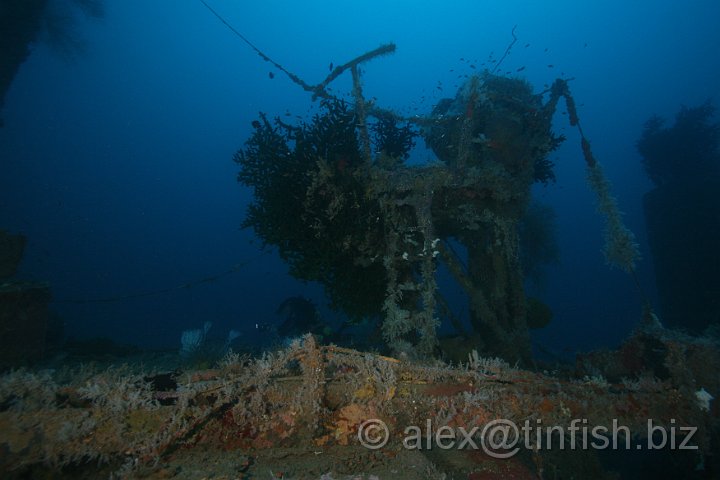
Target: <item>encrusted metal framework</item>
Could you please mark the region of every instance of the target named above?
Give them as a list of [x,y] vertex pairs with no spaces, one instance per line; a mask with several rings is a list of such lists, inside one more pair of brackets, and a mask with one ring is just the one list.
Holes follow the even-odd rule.
[[[583,357],[578,365],[581,379],[517,369],[500,360],[471,355],[467,364],[454,367],[438,363],[424,365],[333,346],[319,346],[311,335],[295,341],[289,348],[254,359],[229,354],[215,370],[168,374],[144,374],[125,367],[103,371],[41,372],[15,371],[0,377],[0,468],[8,472],[39,472],[45,466],[84,465],[88,469],[108,469],[128,473],[150,468],[165,469],[201,448],[205,455],[224,455],[229,450],[261,459],[275,449],[285,451],[284,457],[359,445],[358,431],[367,420],[382,420],[388,427],[388,463],[402,449],[409,426],[467,432],[479,446],[483,430],[500,418],[521,427],[525,425],[563,428],[619,425],[637,441],[646,441],[649,418],[657,428],[673,428],[679,443],[691,432],[679,427],[692,427],[695,461],[710,447],[710,434],[716,426],[717,410],[709,399],[718,388],[717,370],[720,360],[715,342],[679,336],[655,326],[639,331],[616,352],[601,352]],[[547,443],[536,447],[532,436],[530,448],[524,440],[516,446],[539,459],[552,453]],[[484,459],[472,468],[490,465]],[[621,436],[620,446],[632,440]],[[337,459],[343,450],[333,450]]]

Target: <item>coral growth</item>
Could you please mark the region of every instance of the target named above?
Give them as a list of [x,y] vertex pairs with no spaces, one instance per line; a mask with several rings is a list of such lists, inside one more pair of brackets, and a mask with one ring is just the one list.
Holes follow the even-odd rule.
[[380,161],[386,162],[386,167],[393,167],[398,165],[408,159],[410,150],[414,147],[417,133],[410,124],[406,124],[400,127],[397,119],[389,115],[380,115],[377,120],[371,127],[374,134],[374,142],[376,150],[379,154]]
[[584,133],[578,117],[575,101],[571,94],[566,80],[557,79],[550,88],[551,96],[547,104],[546,109],[554,110],[559,99],[563,97],[566,103],[570,124],[578,129],[580,136],[582,153],[586,163],[588,183],[596,195],[598,204],[598,209],[605,219],[606,224],[604,254],[608,263],[624,270],[629,273],[634,272],[636,263],[640,258],[639,247],[631,230],[625,226],[615,198],[612,194],[610,182],[606,178],[600,165],[593,154],[590,143]]
[[375,315],[380,311],[385,289],[385,277],[381,262],[372,260],[372,255],[383,248],[385,227],[377,203],[367,198],[368,181],[355,173],[363,161],[355,130],[357,118],[344,102],[328,101],[310,123],[291,128],[277,120],[274,126],[263,116],[243,149],[234,158],[241,168],[238,180],[254,189],[254,201],[249,207],[244,226],[253,228],[264,244],[276,246],[280,255],[290,266],[291,273],[299,278],[317,281],[323,284],[333,305],[355,319]]
[[[308,449],[340,458],[358,445],[361,426],[368,420],[383,420],[388,430],[388,444],[381,452],[394,458],[412,428],[468,432],[473,442],[481,442],[483,429],[497,419],[566,429],[581,418],[590,426],[611,426],[617,421],[628,434],[621,442],[646,437],[648,417],[658,426],[693,426],[699,429],[691,441],[702,452],[710,448],[710,436],[718,417],[713,398],[719,394],[716,372],[720,362],[716,345],[659,330],[643,331],[619,351],[583,357],[577,377],[547,375],[514,368],[502,361],[471,354],[466,365],[451,367],[443,364],[411,362],[332,346],[320,347],[311,335],[296,341],[289,348],[252,359],[231,355],[215,370],[176,375],[172,382],[161,381],[168,375],[144,374],[124,368],[105,371],[43,372],[16,371],[0,377],[0,467],[18,478],[37,478],[42,464],[57,468],[69,466],[94,471],[106,465],[118,476],[141,477],[155,470],[169,469],[174,462],[194,453],[246,456],[241,468],[248,469],[253,461],[280,451],[284,462]],[[549,468],[554,461],[550,448],[532,449],[521,441],[519,458],[531,452]],[[647,365],[639,370],[627,370],[628,349],[638,349],[636,358]],[[624,368],[625,379],[612,376],[615,368]],[[651,377],[657,366],[664,368],[663,378]],[[470,466],[465,472],[490,465],[484,461]],[[659,346],[664,349],[661,357],[652,352]]]
[[606,222],[604,254],[609,264],[622,268],[627,272],[634,272],[636,263],[640,258],[639,246],[632,231],[625,226],[615,198],[611,194],[610,184],[604,175],[600,166],[597,162],[593,161],[588,167],[588,182],[591,188],[595,192],[598,199],[598,210],[604,215]]

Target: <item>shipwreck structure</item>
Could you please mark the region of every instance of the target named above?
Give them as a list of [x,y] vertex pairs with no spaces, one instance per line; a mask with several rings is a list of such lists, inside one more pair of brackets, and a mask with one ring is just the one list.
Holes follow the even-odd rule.
[[45,283],[15,280],[16,273],[23,256],[27,239],[22,234],[12,234],[0,228],[0,372],[11,368],[30,364],[43,358],[48,348],[48,331],[53,329],[49,307],[51,296],[50,286]]
[[677,114],[674,125],[665,127],[663,118],[654,116],[649,119],[637,144],[645,171],[655,187],[644,195],[643,202],[648,240],[654,266],[661,315],[666,325],[685,329],[700,334],[706,329],[720,327],[720,278],[717,274],[720,263],[720,201],[716,198],[720,187],[720,124],[713,121],[715,108],[709,101],[694,108],[683,107]]
[[[440,363],[422,364],[331,346],[320,346],[310,334],[287,348],[255,359],[231,354],[213,371],[150,373],[127,367],[98,371],[87,367],[74,371],[15,371],[0,377],[0,464],[7,478],[43,478],[55,471],[54,478],[202,478],[210,472],[221,478],[357,478],[361,472],[387,478],[581,478],[613,479],[597,455],[599,450],[647,452],[670,457],[674,478],[714,478],[718,409],[710,397],[718,392],[717,368],[720,363],[717,342],[680,336],[656,326],[640,330],[617,351],[592,353],[579,359],[575,379],[566,372],[553,375],[514,368],[499,360],[471,355],[467,363],[455,368]],[[438,448],[439,437],[432,432],[465,432],[472,441],[459,448]],[[494,448],[486,442],[499,420],[518,428]],[[659,440],[654,432],[672,432],[675,449]],[[408,445],[408,434],[419,426],[423,433]],[[595,427],[607,429],[590,438],[588,431]],[[683,476],[699,467],[707,469],[693,477]],[[573,437],[562,435],[579,426]],[[381,429],[364,431],[371,424]]]
[[[560,98],[565,98],[572,125],[579,127],[591,187],[598,193],[600,209],[608,219],[607,259],[632,272],[638,254],[631,232],[624,227],[608,185],[581,129],[566,80],[557,80],[548,91],[535,93],[525,80],[500,76],[490,72],[470,77],[453,98],[442,99],[426,117],[403,118],[364,99],[357,65],[379,55],[391,53],[395,45],[386,45],[335,68],[323,82],[313,87],[283,69],[293,81],[322,101],[321,111],[308,123],[293,125],[263,117],[253,122],[254,133],[234,158],[240,166],[239,181],[255,190],[244,226],[252,227],[265,244],[275,246],[296,277],[321,282],[334,305],[352,318],[380,318],[383,338],[395,353],[431,355],[438,344],[436,332],[441,312],[479,351],[515,362],[529,361],[528,304],[525,297],[517,228],[529,206],[532,183],[553,180],[552,162],[547,157],[564,139],[552,133],[551,121]],[[470,299],[469,326],[459,321],[437,289],[436,271],[441,260]],[[405,164],[418,134],[435,153],[439,161],[425,166]],[[327,94],[327,85],[345,70],[351,71],[354,84],[351,102]]]
[[[441,101],[427,117],[406,119],[364,100],[358,65],[395,48],[388,44],[335,68],[323,82],[313,87],[249,45],[323,103],[320,112],[310,121],[296,126],[262,116],[253,123],[254,133],[235,158],[240,167],[239,180],[255,190],[245,223],[267,244],[275,246],[296,277],[321,282],[334,305],[352,318],[375,318],[394,357],[321,344],[310,334],[294,340],[287,348],[252,358],[230,353],[213,371],[143,371],[130,367],[101,370],[12,371],[0,377],[0,467],[11,478],[99,478],[202,478],[211,473],[218,478],[324,478],[361,472],[386,478],[608,478],[596,454],[583,446],[566,454],[536,442],[486,444],[499,420],[534,427],[544,424],[560,430],[585,425],[623,428],[625,449],[635,451],[638,439],[649,442],[648,420],[658,429],[695,429],[674,438],[697,448],[672,455],[688,470],[711,463],[717,444],[718,349],[716,341],[680,336],[649,320],[618,352],[600,352],[580,358],[576,367],[541,373],[509,366],[529,360],[528,314],[518,242],[518,224],[529,204],[531,184],[552,179],[552,165],[547,156],[562,140],[551,132],[551,119],[561,98],[565,98],[571,124],[578,127],[589,179],[607,221],[606,255],[610,261],[632,273],[638,253],[631,233],[624,227],[607,183],[582,132],[566,80],[557,80],[547,92],[534,93],[526,81],[486,73],[469,79],[453,98]],[[449,365],[433,358],[439,313],[451,310],[437,289],[437,268],[442,261],[469,298],[470,325],[454,321],[455,328],[473,339],[476,348],[462,365]],[[423,448],[440,431],[465,432],[484,448],[450,450]],[[438,163],[418,167],[405,164],[418,134],[438,156]],[[325,88],[344,71],[351,71],[354,85],[352,102],[332,97]],[[408,446],[408,430],[420,426],[428,429]],[[362,435],[373,424],[370,437]]]

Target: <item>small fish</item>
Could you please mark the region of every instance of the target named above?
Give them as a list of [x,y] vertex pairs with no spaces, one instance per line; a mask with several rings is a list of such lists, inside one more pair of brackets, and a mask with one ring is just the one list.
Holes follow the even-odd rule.
[[471,69],[475,69],[476,68],[474,64],[471,64],[470,67]]
[[255,325],[255,329],[259,332],[265,333],[274,331],[276,329],[275,325],[268,323],[265,322],[261,323],[256,323]]
[[269,76],[270,79],[273,79],[275,75],[274,74],[273,72],[269,72],[268,76]]
[[554,68],[554,65],[552,64],[548,64],[547,67],[550,68]]
[[525,68],[525,66],[523,66],[519,67],[516,71],[516,72],[520,72],[524,70]]
[[330,62],[329,67],[329,71],[332,71],[333,69],[333,62]]
[[544,52],[548,52],[548,48],[546,48],[545,47]]
[[530,45],[530,43],[527,43],[525,46],[525,48],[528,48]]

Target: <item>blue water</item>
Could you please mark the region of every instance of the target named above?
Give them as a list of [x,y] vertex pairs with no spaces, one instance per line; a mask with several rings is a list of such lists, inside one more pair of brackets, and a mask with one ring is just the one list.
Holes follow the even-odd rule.
[[[106,2],[103,19],[90,19],[76,12],[75,31],[85,44],[84,52],[68,58],[46,42],[38,42],[7,94],[0,133],[0,228],[26,234],[30,239],[19,277],[50,282],[54,298],[52,309],[64,319],[66,335],[78,338],[101,336],[149,347],[177,347],[181,332],[212,320],[218,333],[234,328],[251,332],[255,323],[278,321],[274,311],[287,296],[303,295],[325,305],[321,287],[292,279],[275,253],[262,255],[252,231],[239,229],[252,192],[236,183],[237,168],[230,158],[249,136],[259,110],[270,116],[305,115],[312,105],[310,96],[250,49],[197,0],[155,1]],[[459,75],[478,71],[491,54],[497,59],[510,43],[513,25],[518,39],[501,68],[526,77],[538,91],[558,77],[569,78],[584,129],[611,182],[628,226],[636,233],[644,256],[637,275],[648,296],[655,301],[653,272],[646,241],[641,198],[651,188],[634,147],[646,118],[655,113],[671,118],[680,107],[720,98],[719,1],[622,1],[585,2],[481,1],[306,2],[211,0],[211,5],[259,48],[312,85],[326,77],[330,61],[337,65],[389,41],[397,44],[397,53],[365,64],[364,92],[381,105],[409,115],[428,113],[438,99],[454,95]],[[629,275],[607,266],[602,255],[602,222],[587,184],[577,133],[559,113],[555,129],[569,138],[551,157],[556,166],[557,183],[536,189],[537,197],[556,208],[562,263],[550,269],[540,294],[556,313],[552,324],[533,337],[555,351],[576,351],[619,343],[638,323],[642,301]],[[250,259],[249,264],[218,280],[147,297],[108,302],[97,300],[173,288],[219,273]],[[347,93],[351,85],[346,77],[334,85],[336,94]],[[427,162],[433,154],[417,149],[412,161]],[[323,313],[334,320],[338,316],[322,307]]]

